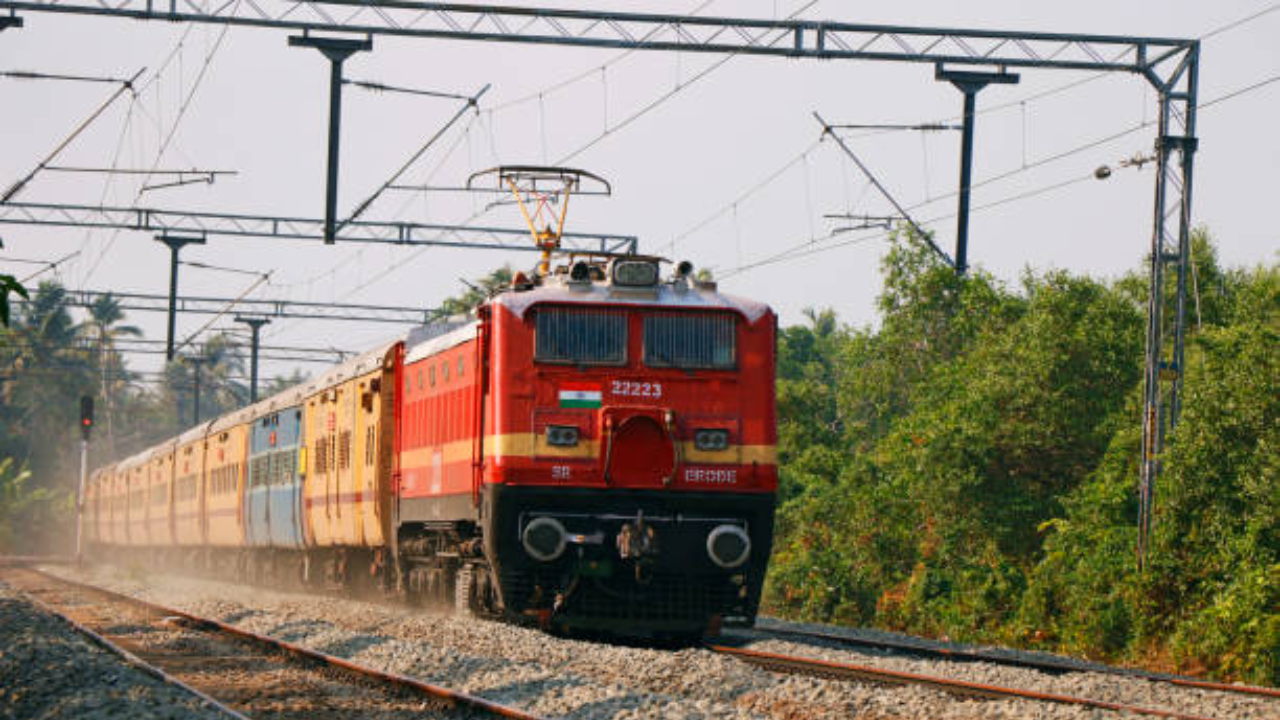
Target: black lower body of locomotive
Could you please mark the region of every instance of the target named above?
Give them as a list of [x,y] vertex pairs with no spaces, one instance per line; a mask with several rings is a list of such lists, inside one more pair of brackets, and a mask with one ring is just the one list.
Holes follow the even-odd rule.
[[[490,563],[503,611],[510,618],[536,621],[546,626],[627,634],[692,635],[720,625],[750,625],[755,620],[772,542],[775,496],[771,493],[730,493],[492,485],[485,489],[483,519],[484,553]],[[568,543],[554,560],[536,560],[526,548],[521,533],[528,523],[539,517],[552,517],[564,528]],[[729,568],[715,561],[708,550],[708,535],[716,528],[728,525],[740,528],[751,543],[746,561]]]

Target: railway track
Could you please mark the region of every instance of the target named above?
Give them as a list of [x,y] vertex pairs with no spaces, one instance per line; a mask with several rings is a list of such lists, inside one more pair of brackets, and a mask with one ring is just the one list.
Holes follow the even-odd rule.
[[523,720],[545,720],[542,716],[466,693],[367,667],[278,639],[245,631],[224,623],[123,595],[103,588],[57,577],[29,567],[0,566],[0,579],[97,644],[103,646],[149,674],[197,696],[230,718],[366,718],[414,718],[441,719],[499,717]]
[[981,662],[1040,671],[1052,674],[1063,674],[1075,672],[1090,672],[1165,683],[1182,687],[1263,697],[1280,698],[1280,689],[1206,681],[1190,677],[1089,663],[1076,664],[1071,662],[1008,656],[994,652],[921,646],[913,643],[883,639],[855,638],[828,632],[757,626],[752,632],[786,640],[796,638],[816,640],[831,644],[872,649],[919,657],[959,662]]
[[720,645],[706,645],[706,649],[771,671],[838,680],[850,680],[885,684],[918,685],[957,695],[990,699],[1016,699],[1054,703],[1180,720],[1215,720],[1212,718],[1170,710],[1138,706],[1095,699],[1040,692],[929,675],[889,670],[881,668],[764,652]]
[[[712,646],[710,650],[767,670],[841,681],[856,680],[846,686],[853,697],[881,693],[874,686],[890,684],[923,686],[958,696],[992,699],[1017,699],[1030,702],[1047,703],[1111,712],[1189,720],[1222,720],[1239,717],[1275,717],[1263,705],[1243,706],[1237,703],[1272,702],[1278,693],[1268,688],[1259,688],[1260,693],[1244,693],[1263,696],[1254,700],[1217,700],[1215,704],[1202,705],[1194,700],[1195,695],[1169,695],[1176,691],[1142,690],[1137,688],[1157,688],[1160,684],[1136,684],[1133,692],[1116,693],[1105,684],[1064,679],[1065,686],[1048,681],[991,680],[992,675],[981,671],[976,678],[973,672],[956,668],[922,671],[926,673],[940,672],[943,677],[932,677],[914,672],[905,672],[802,657],[792,657],[739,648]],[[773,632],[771,627],[759,628],[753,639],[778,639],[808,637],[823,641],[828,648],[844,638],[820,632]],[[219,624],[201,618],[187,619],[173,610],[156,606],[147,606],[159,608],[152,615],[172,618],[168,624],[180,621],[183,626],[194,630],[203,622],[215,626]],[[953,661],[990,661],[982,652],[965,652],[954,654],[936,653],[935,659],[949,663]],[[847,643],[922,654],[916,646],[905,643],[867,641]],[[1055,664],[1047,671],[1061,674],[1069,671],[1092,672],[1093,667],[1072,667],[1067,663]],[[96,586],[87,586],[88,591],[123,598],[126,602],[147,604]],[[1218,683],[1190,684],[1195,693],[1219,689]],[[270,634],[277,634],[270,624],[260,624],[254,629]],[[942,707],[948,703],[935,695],[936,700],[926,701]],[[963,676],[967,675],[978,681],[955,679],[956,672]],[[1000,687],[989,682],[1034,688]],[[80,586],[73,580],[61,580],[56,581]],[[229,628],[234,632],[256,637],[235,628]],[[508,717],[533,717],[524,713]],[[286,654],[293,647],[284,643]],[[1148,680],[1140,676],[1126,679]],[[1237,686],[1222,686],[1235,691]],[[4,571],[0,571],[0,578],[6,577]],[[450,682],[459,682],[456,676]],[[346,662],[333,658],[338,663]],[[1126,675],[1122,672],[1111,675]]]

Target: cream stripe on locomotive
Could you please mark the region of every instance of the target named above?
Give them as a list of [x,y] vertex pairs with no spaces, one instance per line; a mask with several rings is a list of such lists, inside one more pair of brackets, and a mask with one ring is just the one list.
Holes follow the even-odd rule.
[[[556,447],[548,444],[544,435],[529,432],[486,436],[484,446],[485,457],[526,458],[548,457],[553,458],[599,458],[601,454],[601,442],[597,440],[584,440],[576,447]],[[705,464],[750,464],[773,465],[777,463],[777,448],[773,445],[732,445],[723,450],[699,450],[692,441],[681,442],[680,455],[681,461]],[[472,454],[472,441],[464,440],[447,443],[443,446],[442,457],[444,465],[470,461]],[[402,452],[402,468],[416,468],[430,465],[439,446],[430,446]]]

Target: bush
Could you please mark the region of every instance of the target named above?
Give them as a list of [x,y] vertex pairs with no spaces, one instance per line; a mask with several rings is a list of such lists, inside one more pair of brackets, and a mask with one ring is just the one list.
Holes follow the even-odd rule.
[[784,490],[765,609],[806,619],[850,622],[973,640],[1016,643],[1103,659],[1168,662],[1220,676],[1275,684],[1280,640],[1280,357],[1280,267],[1221,271],[1206,235],[1200,231],[1193,246],[1197,274],[1179,425],[1169,438],[1156,493],[1154,532],[1146,572],[1137,572],[1135,555],[1145,281],[1138,273],[1110,284],[1061,272],[1027,276],[1015,291],[978,272],[961,280],[904,237],[886,258],[879,329],[842,328],[829,312],[810,315],[811,325],[785,329],[780,347],[780,457]]

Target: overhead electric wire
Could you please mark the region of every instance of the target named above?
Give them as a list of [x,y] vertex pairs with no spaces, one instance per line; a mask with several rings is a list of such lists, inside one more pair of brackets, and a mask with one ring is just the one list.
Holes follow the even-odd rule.
[[[517,105],[552,94],[565,87],[590,77],[632,54],[638,51],[632,48],[615,56],[599,66],[594,66],[576,75],[524,97],[494,106],[485,111],[491,115]],[[419,248],[403,261],[391,264],[375,275],[375,279],[361,283],[344,294],[343,298],[349,297],[390,273],[414,260],[428,249]],[[284,286],[310,285],[320,278],[330,275],[348,262],[344,260],[325,272],[298,283],[292,283]],[[705,0],[687,14],[696,14],[712,4],[715,0]],[[287,323],[272,329],[271,334],[278,335],[291,325]],[[463,224],[470,223],[485,213],[485,209],[468,217]],[[452,155],[461,142],[461,136],[446,154],[446,158]],[[468,124],[465,131],[469,132],[471,125],[479,115],[477,113]],[[364,252],[363,248],[353,253],[356,257]],[[395,181],[388,181],[388,188]],[[427,178],[429,182],[434,173]]]
[[177,264],[200,269],[246,275],[265,278],[269,277],[271,271],[265,272],[226,267],[208,264],[196,261],[187,261],[179,260]]
[[[886,239],[891,236],[892,231],[882,232],[868,236],[863,236],[839,242],[825,243],[846,233],[836,230],[817,240],[798,243],[774,255],[733,268],[721,277],[727,279],[752,269],[768,265],[789,261],[855,244],[859,244],[876,240]],[[1033,190],[972,207],[970,212],[975,212],[1049,193],[1071,185],[1094,179],[1093,172]],[[919,226],[926,226],[957,217],[956,211],[919,221]]]
[[[92,355],[128,354],[135,355],[167,355],[167,350],[163,348],[129,347],[114,347],[102,348],[85,345],[30,343],[16,342],[9,344],[11,347]],[[331,357],[327,358],[302,355],[267,353],[259,352],[259,361],[288,362],[297,362],[332,365],[339,364]],[[247,355],[248,349],[237,345],[237,351]]]
[[963,126],[938,122],[928,123],[905,124],[897,123],[848,123],[834,124],[830,126],[832,130],[881,130],[935,132],[948,131],[962,131]]
[[[656,98],[611,127],[607,127],[597,136],[560,158],[555,164],[562,165],[572,160],[612,135],[628,126],[694,84],[703,79],[741,54],[734,50],[691,77],[688,81],[678,85]],[[792,20],[816,5],[821,0],[811,0],[787,16],[786,20]],[[767,43],[766,47],[772,47],[780,41],[793,37],[792,31],[785,29]],[[768,33],[767,30],[761,33],[761,37]]]
[[[890,232],[861,237],[846,241],[833,243],[824,243],[842,233],[833,232],[816,242],[812,240],[796,244],[772,256],[732,269],[722,277],[726,279],[758,267],[784,262],[836,249],[850,245],[889,237]],[[970,210],[975,212],[1035,197],[1096,178],[1094,172],[1024,192],[976,205]],[[1202,110],[1267,86],[1280,80],[1280,73],[1269,78],[1229,92],[1200,104],[1196,107]],[[953,212],[921,221],[920,225],[930,225],[941,221],[955,218],[957,213]],[[926,203],[911,207],[915,209]]]
[[[768,174],[761,182],[753,186],[746,192],[721,206],[715,211],[696,223],[693,227],[678,234],[675,239],[658,248],[661,250],[670,247],[694,234],[728,212],[747,197],[775,181],[790,167],[801,160],[804,154],[811,150],[812,146],[789,160],[784,165]],[[1116,76],[1114,73],[1103,71],[1012,100],[980,108],[973,113],[977,116],[998,112],[1013,107],[1024,107],[1028,103],[1059,94],[1103,78]],[[1106,143],[1137,131],[1155,122],[1145,121],[1138,125],[1063,153],[1059,153],[1027,165],[1022,168],[984,179],[970,186],[972,188],[980,187],[1028,169],[1049,163],[1071,154]],[[1206,40],[1235,29],[1280,9],[1280,1],[1257,12],[1217,27],[1199,36],[1199,40]],[[900,130],[887,128],[858,134],[854,139],[899,132]],[[930,124],[944,124],[964,119],[960,115],[933,120]],[[931,197],[930,202],[958,195],[958,191],[952,191],[943,195]],[[1258,87],[1280,80],[1278,76],[1261,81]],[[1228,98],[1223,97],[1199,105],[1204,108]],[[1241,91],[1255,89],[1251,86]]]
[[[422,246],[414,249],[407,256],[389,264],[369,278],[341,294],[336,300],[345,300],[412,262],[433,248],[429,246]],[[434,170],[428,173],[425,182],[430,183],[461,145],[470,129],[481,115],[477,114],[472,116],[462,131],[454,141],[445,151]],[[337,269],[350,262],[350,257],[361,257],[367,248],[361,248],[346,259],[334,265],[329,271],[311,277],[308,281],[287,285],[282,287],[293,287],[299,284],[310,284],[323,277],[332,275]],[[297,324],[301,320],[293,320],[274,325],[267,330],[267,337],[277,337]],[[458,224],[464,226],[472,222],[488,211],[486,207],[474,212]],[[400,212],[406,208],[411,201],[406,201]]]
[[1201,35],[1199,40],[1205,40],[1234,29],[1273,12],[1280,10],[1280,2],[1276,2],[1252,14],[1218,27]]
[[[92,370],[98,374],[99,369],[68,363],[47,362],[39,367],[11,370],[6,373],[0,373],[0,382],[16,380],[29,375],[43,376],[64,375],[67,370]],[[101,372],[107,379],[118,380],[136,380],[140,382],[155,382],[164,381],[170,378],[170,374],[162,370],[132,370],[128,369],[114,370],[108,369]],[[287,376],[278,376],[271,378],[258,378],[261,385],[292,379]],[[176,382],[169,381],[169,388],[186,389],[194,387],[194,383]],[[249,375],[230,374],[219,377],[228,380],[250,380]],[[203,388],[208,383],[201,383]]]
[[81,251],[77,250],[54,261],[45,263],[48,266],[20,280],[22,284],[29,282],[44,273],[55,269],[63,263],[79,255]]
[[108,76],[92,76],[35,72],[36,71],[11,70],[9,71],[0,71],[0,77],[22,80],[46,80],[129,85],[131,79]]
[[[138,98],[156,85],[176,59],[179,61],[179,75],[182,71],[181,52],[189,36],[195,27],[195,23],[187,23],[181,35],[154,73],[142,82],[131,99],[112,157],[111,167],[118,166],[121,154],[128,138],[135,110],[160,129],[159,121],[147,112],[144,105],[138,102]],[[113,177],[108,175],[104,182],[99,204],[105,203],[112,186]],[[86,229],[79,249],[83,254],[94,236],[94,228]],[[106,250],[82,277],[79,289],[83,290],[92,272],[105,254]],[[120,229],[112,233],[110,244],[118,236]],[[189,158],[179,149],[179,153],[190,162]],[[142,196],[140,191],[135,197],[135,202]]]
[[[606,137],[615,133],[654,109],[700,79],[705,77],[737,54],[735,53],[704,70],[688,82],[682,83],[645,106],[617,125],[598,136],[560,160],[556,164],[565,163],[601,141]],[[405,267],[428,249],[424,247],[416,250],[407,258],[391,264],[375,275],[375,279],[360,284],[341,296],[347,298],[372,284],[377,279],[381,279],[401,268]],[[595,67],[579,75],[583,78],[589,77],[607,68],[611,64],[635,51],[629,49],[603,65]],[[787,16],[792,19],[816,5],[821,0],[811,0]],[[487,206],[469,216],[462,224],[468,224],[487,212]],[[288,324],[284,324],[274,329],[272,335],[278,335],[285,330]],[[544,90],[529,96],[533,99],[544,96],[548,92]],[[497,106],[492,110],[504,109],[516,103],[508,103]],[[695,13],[711,4],[709,0],[695,9]],[[563,84],[569,84],[578,80],[572,79]]]
[[821,144],[821,138],[813,141],[802,151],[749,187],[732,200],[715,211],[705,216],[699,221],[667,243],[657,248],[658,253],[667,248],[674,249],[679,242],[696,233],[728,212],[730,208],[743,202],[754,194],[770,184],[790,169],[804,160],[806,156]]
[[465,99],[465,104],[414,153],[401,167],[370,196],[356,207],[349,217],[339,223],[339,229],[361,216],[376,199],[380,196],[392,185],[431,147],[460,119],[464,116],[469,109],[478,109],[478,101],[490,88],[491,84],[485,84],[476,94]]
[[876,178],[866,166],[843,140],[831,130],[831,126],[815,111],[812,116],[823,126],[823,136],[833,138],[838,145],[854,162],[885,199],[889,201],[898,213],[936,253],[948,261],[950,265],[955,265],[955,260],[942,251],[920,227],[907,210],[903,208],[893,196]]
[[[260,344],[258,349],[274,351],[335,355],[354,355],[355,351],[329,347],[284,346]],[[168,344],[166,340],[146,338],[117,337],[113,340],[113,344],[156,346]],[[231,337],[249,333],[239,328],[216,328],[221,336]],[[249,343],[241,337],[236,337],[237,342],[236,346],[244,350]]]
[[223,170],[183,169],[154,169],[148,170],[132,168],[65,166],[55,166],[51,165],[44,167],[45,171],[55,172],[92,174],[141,175],[151,176],[156,175],[199,175],[203,176],[210,175],[237,175],[238,171]]
[[[214,58],[221,48],[232,25],[228,24],[223,26],[213,46],[206,54],[190,90],[180,104],[177,114],[167,134],[159,145],[153,165],[153,169],[158,167],[175,135],[205,77]],[[82,279],[82,284],[86,284],[108,253],[121,231],[117,230],[111,237],[102,251]],[[233,15],[239,8],[242,0],[234,0],[234,6],[229,10]],[[181,39],[170,56],[171,57],[181,49],[183,42]],[[143,192],[141,188],[135,197],[134,202],[141,198]],[[145,187],[146,178],[142,182]]]
[[472,102],[473,98],[465,95],[431,90],[427,90],[391,85],[375,81],[349,79],[343,78],[342,83],[348,85],[375,92],[383,92],[432,97],[444,99],[451,99]]
[[[601,64],[580,72],[537,91],[491,107],[490,112],[500,112],[510,108],[549,96],[569,86],[588,79],[629,56],[639,51],[638,48],[632,48],[618,54]],[[705,0],[684,15],[695,16],[716,1],[714,0]]]
[[1249,85],[1227,93],[1223,95],[1205,102],[1198,105],[1198,109],[1202,110],[1220,103],[1262,88],[1275,82],[1280,81],[1280,74],[1276,74],[1264,79]]
[[40,260],[24,258],[6,257],[0,257],[0,261],[14,262],[26,264],[47,265],[52,261],[44,260]]
[[[559,160],[555,164],[563,164],[620,130],[654,109],[688,87],[720,67],[739,53],[734,53],[708,67],[688,81],[679,85],[655,99],[619,123]],[[428,248],[419,248],[407,258],[389,265],[383,270],[375,275],[374,279],[361,284],[346,293],[341,297],[346,298],[367,287],[374,282],[407,265],[421,255]],[[788,19],[792,19],[816,5],[820,0],[812,0],[788,15]],[[488,206],[472,213],[461,225],[472,222],[487,212]],[[607,67],[609,63],[582,73],[582,77],[589,77]],[[273,336],[277,336],[286,330],[287,324],[274,329]],[[616,57],[614,61],[618,60],[634,51],[629,50]],[[500,109],[509,107],[513,102],[493,108]],[[531,96],[536,98],[546,93],[541,92]],[[704,3],[698,9],[705,7],[708,3]],[[775,39],[771,44],[776,43],[779,39]]]
[[257,280],[238,296],[232,300],[221,310],[202,326],[190,335],[175,347],[173,352],[176,353],[189,344],[196,337],[220,318],[227,314],[242,300],[254,291],[261,285],[269,279],[270,272]]
[[[356,351],[342,349],[331,347],[315,347],[274,345],[260,344],[258,349],[263,350],[349,356],[356,354]],[[117,338],[112,341],[117,344],[122,343],[144,345],[164,345],[168,341],[159,339],[139,338]],[[229,337],[250,334],[239,328],[216,328],[220,334]],[[236,338],[241,343],[237,347],[245,348],[249,343],[241,337]]]
[[43,169],[51,162],[125,92],[132,90],[132,84],[146,69],[142,68],[132,78],[124,83],[101,104],[83,121],[25,176],[13,184],[0,198],[0,204],[6,203],[14,197]]

